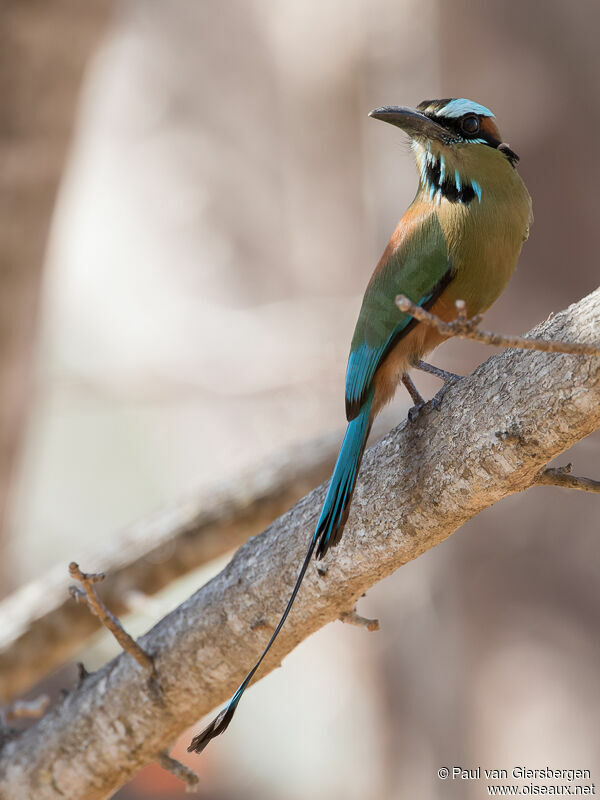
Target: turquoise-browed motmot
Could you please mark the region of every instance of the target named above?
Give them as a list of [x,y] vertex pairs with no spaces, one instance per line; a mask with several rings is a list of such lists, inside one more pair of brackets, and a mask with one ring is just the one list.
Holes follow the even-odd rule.
[[408,371],[445,338],[436,329],[419,322],[396,308],[395,299],[400,293],[447,322],[456,316],[456,300],[464,300],[468,317],[484,312],[500,296],[513,272],[532,217],[530,195],[515,168],[519,158],[502,140],[492,113],[483,106],[464,98],[421,102],[417,108],[385,107],[374,110],[369,115],[397,126],[410,136],[419,174],[417,195],[395,229],[367,287],[352,340],[346,375],[346,411],[348,425],[325,500],[296,583],[283,614],[264,651],[229,702],[210,725],[192,740],[189,751],[201,752],[209,741],[227,728],[242,695],[286,620],[314,551],[319,559],[340,540],[347,517],[361,460],[373,419],[393,396],[401,380],[411,389]]

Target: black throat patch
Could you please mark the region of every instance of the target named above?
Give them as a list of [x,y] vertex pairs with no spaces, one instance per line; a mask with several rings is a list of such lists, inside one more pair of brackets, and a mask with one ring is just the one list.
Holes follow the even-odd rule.
[[443,179],[441,172],[441,163],[439,159],[427,160],[426,175],[426,181],[429,187],[430,194],[434,196],[439,191],[442,197],[453,203],[459,203],[468,204],[475,198],[476,192],[471,184],[463,184],[456,174],[452,175],[444,174]]

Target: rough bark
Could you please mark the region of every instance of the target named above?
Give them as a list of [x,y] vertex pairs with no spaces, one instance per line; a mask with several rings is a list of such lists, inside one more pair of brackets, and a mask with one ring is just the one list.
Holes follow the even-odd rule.
[[[495,356],[447,392],[439,412],[428,407],[414,423],[400,425],[367,452],[343,542],[327,559],[328,572],[309,571],[294,609],[260,675],[266,675],[301,640],[354,605],[365,590],[403,564],[442,541],[473,516],[504,497],[532,486],[548,461],[600,426],[600,358],[511,351]],[[0,797],[105,798],[200,716],[228,697],[265,643],[286,601],[326,490],[322,485],[244,546],[221,573],[160,622],[139,641],[154,657],[162,686],[162,698],[154,696],[140,667],[125,653],[90,677],[21,737],[6,744],[0,756]],[[535,335],[590,342],[598,339],[600,312],[599,290],[536,328]]]

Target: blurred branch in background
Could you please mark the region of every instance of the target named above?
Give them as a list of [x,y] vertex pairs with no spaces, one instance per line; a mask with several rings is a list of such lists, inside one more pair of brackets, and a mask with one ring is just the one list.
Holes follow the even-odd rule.
[[0,197],[0,273],[2,284],[0,295],[0,597],[10,589],[10,562],[2,537],[9,487],[20,445],[30,396],[31,368],[37,321],[42,268],[50,220],[70,138],[83,70],[99,36],[104,30],[110,0],[95,0],[83,4],[74,0],[57,0],[51,3],[25,3],[20,0],[4,0],[0,20]]
[[[430,408],[414,423],[403,423],[367,452],[344,539],[325,573],[314,569],[307,576],[293,613],[265,664],[264,675],[304,638],[353,607],[365,590],[401,566],[442,541],[472,517],[504,497],[535,485],[549,461],[600,426],[600,360],[592,357],[509,351],[492,358],[449,390],[438,413]],[[126,653],[106,664],[19,738],[7,741],[0,755],[0,787],[10,796],[34,796],[40,800],[68,797],[105,798],[144,764],[156,759],[166,746],[192,722],[228,697],[269,634],[255,620],[279,618],[325,491],[322,485],[257,537],[246,543],[222,572],[142,637],[139,643],[153,655],[163,692],[159,703],[136,665]],[[600,313],[600,289],[537,327],[531,335],[591,342],[596,338]]]
[[[327,478],[335,459],[340,438],[335,436],[318,440],[274,458],[250,474],[239,475],[227,483],[188,498],[133,526],[120,537],[116,537],[102,554],[84,556],[96,569],[107,573],[106,579],[98,588],[99,597],[118,616],[131,610],[130,593],[154,594],[178,578],[234,549],[264,528],[316,485]],[[69,577],[63,564],[23,587],[0,603],[0,697],[7,701],[22,693],[72,657],[83,642],[101,627],[100,621],[81,606],[73,603],[68,594]]]
[[7,721],[26,718],[34,719],[42,716],[50,703],[50,698],[43,693],[32,700],[17,700],[6,708],[4,712]]

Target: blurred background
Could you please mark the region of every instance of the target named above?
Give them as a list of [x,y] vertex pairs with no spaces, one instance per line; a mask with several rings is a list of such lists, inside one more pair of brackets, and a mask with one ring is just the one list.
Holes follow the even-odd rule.
[[[414,195],[417,178],[409,148],[398,131],[367,118],[367,111],[384,103],[413,105],[428,97],[469,97],[493,109],[505,140],[521,155],[520,170],[533,197],[535,222],[513,281],[486,319],[486,328],[518,333],[593,290],[598,284],[597,242],[600,165],[597,155],[600,6],[592,0],[531,2],[484,0],[170,0],[4,1],[0,24],[0,183],[0,248],[2,287],[0,298],[0,595],[6,595],[58,565],[65,564],[169,501],[262,464],[266,458],[344,428],[343,382],[348,349],[364,286],[398,219]],[[358,610],[382,621],[378,634],[333,623],[296,649],[278,670],[252,689],[233,727],[200,758],[185,757],[185,736],[174,752],[199,772],[203,798],[359,799],[484,797],[484,782],[439,781],[439,766],[588,768],[600,780],[599,508],[596,496],[541,488],[507,499],[373,589]],[[150,765],[116,795],[121,800],[176,798],[184,791],[173,777]],[[166,591],[132,625],[142,631],[223,565],[221,560]],[[448,370],[465,373],[491,354],[482,347],[452,341],[431,359]],[[559,463],[574,460],[576,473],[598,478],[599,436],[583,441]],[[87,668],[95,668],[116,652],[102,635],[84,651]],[[411,403],[401,393],[374,435],[402,421]],[[438,384],[418,376],[419,387],[431,397]]]

